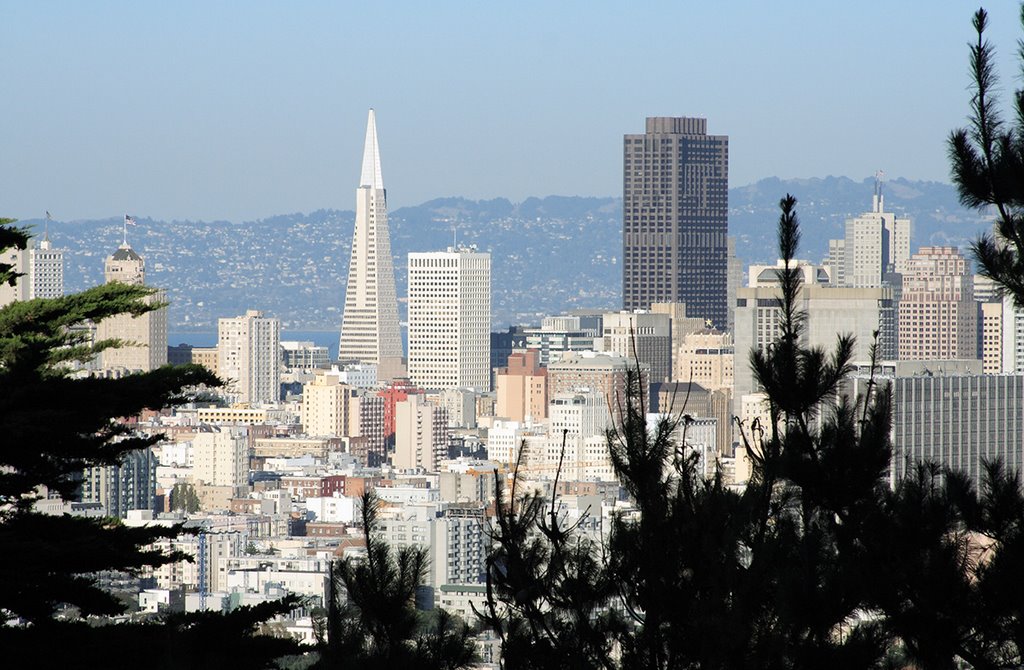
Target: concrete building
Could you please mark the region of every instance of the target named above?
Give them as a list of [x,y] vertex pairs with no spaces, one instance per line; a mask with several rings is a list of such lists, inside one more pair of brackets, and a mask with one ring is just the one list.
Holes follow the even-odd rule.
[[[569,352],[561,360],[548,366],[548,397],[585,389],[595,391],[601,395],[610,409],[613,418],[618,424],[624,410],[627,395],[626,391],[627,371],[637,369],[635,361],[616,354],[589,352]],[[642,378],[641,387],[644,391],[646,405],[649,379],[649,368],[641,362],[639,374]]]
[[[132,372],[153,370],[167,363],[167,307],[163,307],[140,315],[121,314],[106,318],[97,324],[96,340],[116,339],[130,344],[104,350],[101,354],[101,365],[103,370]],[[143,258],[132,249],[125,240],[105,261],[104,274],[106,283],[116,282],[141,286],[145,284],[145,264]],[[149,303],[165,302],[166,297],[163,291],[158,291],[144,299]]]
[[27,266],[28,280],[28,299],[43,298],[55,298],[64,296],[64,250],[53,247],[47,233],[37,243],[32,239],[27,250],[28,262]]
[[385,427],[385,398],[378,395],[365,393],[350,400],[350,421],[349,438],[350,452],[368,467],[378,467],[387,459]]
[[521,444],[526,438],[546,439],[546,424],[526,424],[522,422],[499,419],[495,419],[488,433],[487,454],[489,459],[508,468],[513,468]]
[[147,448],[126,453],[117,465],[96,466],[85,469],[80,489],[80,500],[84,503],[98,503],[102,507],[103,515],[125,519],[131,510],[154,510],[155,499],[157,459],[151,449]]
[[213,486],[230,487],[237,490],[248,485],[248,445],[245,429],[204,427],[195,436],[192,443],[193,478],[198,482]]
[[[969,361],[923,361],[886,363],[875,378],[892,382],[893,398],[893,453],[891,475],[894,482],[908,475],[919,462],[930,461],[964,472],[980,487],[984,461],[999,458],[1010,471],[1021,472],[1024,465],[1024,374],[981,375],[981,361]],[[863,385],[865,380],[862,375],[858,381]]]
[[439,462],[447,458],[449,431],[447,413],[444,409],[428,403],[421,394],[411,394],[404,400],[396,403],[395,414],[395,452],[393,456],[393,466],[399,469],[423,469],[429,472],[438,471]]
[[409,253],[408,262],[408,372],[413,383],[427,389],[470,388],[481,391],[490,391],[491,255],[471,249],[450,247],[446,252]]
[[903,276],[903,288],[898,310],[899,359],[904,360],[964,359],[977,357],[977,327],[978,309],[973,297],[973,278],[968,272],[968,262],[954,247],[923,247],[918,253],[913,255]]
[[[591,390],[556,394],[551,400],[549,411],[549,428],[542,468],[535,461],[531,461],[531,472],[540,471],[549,477],[554,477],[557,472],[561,481],[612,481],[616,479],[610,453],[606,431],[613,427],[612,416],[602,393]],[[561,462],[561,472],[557,471]]]
[[[786,267],[783,260],[779,259],[775,265],[754,264],[749,267],[748,274],[747,287],[753,288],[779,286],[778,272]],[[795,267],[800,273],[802,282],[806,286],[823,286],[830,285],[830,269],[826,266],[817,266],[806,260],[794,260]]]
[[511,354],[507,360],[508,366],[496,369],[496,416],[508,420],[520,422],[545,419],[547,415],[548,398],[547,391],[547,368],[540,364],[540,351],[533,349]]
[[539,351],[539,364],[545,366],[558,361],[565,352],[593,350],[595,338],[600,335],[600,330],[585,329],[580,316],[573,315],[563,315],[559,316],[550,316],[543,318],[540,328],[524,328],[525,344],[519,349],[533,349]]
[[0,308],[15,301],[39,298],[55,298],[64,296],[64,250],[53,247],[47,233],[41,240],[30,239],[26,250],[9,248],[0,253],[0,262],[11,266],[14,271],[23,274],[17,277],[13,286],[5,284],[0,285]]
[[377,365],[379,379],[388,380],[405,375],[398,311],[398,307],[387,214],[387,200],[382,175],[374,111],[370,109],[365,140],[360,183],[356,193],[356,213],[338,357],[343,361],[358,361]]
[[610,352],[644,363],[650,368],[651,381],[657,383],[668,381],[672,373],[672,323],[669,314],[636,311],[631,313],[627,312],[607,313],[603,315],[602,326],[602,336],[595,341],[595,350]]
[[248,310],[245,315],[233,318],[218,318],[218,374],[227,381],[227,391],[235,396],[239,402],[252,403],[276,403],[280,398],[280,321],[257,310]]
[[711,320],[716,327],[725,328],[728,324],[728,137],[707,135],[705,119],[678,117],[648,117],[644,134],[633,134],[624,136],[623,255],[623,306],[625,310],[649,309],[654,302],[685,303],[692,316]]
[[[798,308],[806,314],[802,345],[812,347],[821,347],[829,351],[833,351],[839,334],[851,334],[855,337],[854,360],[869,360],[874,331],[879,331],[879,350],[881,359],[894,359],[896,351],[896,312],[893,299],[893,289],[889,287],[867,288],[841,288],[817,286],[803,286],[799,297]],[[739,416],[742,397],[756,392],[753,374],[746,362],[753,348],[763,349],[780,337],[780,311],[778,305],[779,291],[776,287],[739,288],[736,311],[735,352],[743,364],[734,366],[733,414]]]
[[414,546],[427,547],[431,553],[425,586],[435,591],[445,584],[475,584],[484,582],[487,539],[486,535],[487,523],[483,506],[479,503],[458,503],[424,502],[405,505],[400,517],[381,519],[379,530],[389,545],[399,549]]
[[339,376],[328,371],[318,371],[311,382],[303,385],[302,404],[302,423],[304,432],[309,436],[336,437],[349,435],[352,409],[351,404],[356,392],[354,388],[342,383]]
[[329,362],[328,347],[316,345],[313,341],[280,341],[281,360],[285,369],[291,371],[307,371],[327,366]]
[[711,330],[705,330],[700,332],[691,333],[684,336],[679,347],[674,353],[674,372],[671,379],[682,382],[692,382],[712,391],[724,389],[731,392],[734,382],[735,356],[735,348],[732,334]]
[[881,191],[881,181],[876,181],[871,211],[846,221],[845,241],[842,246],[843,276],[844,285],[861,288],[879,287],[885,284],[885,275],[889,273],[901,274],[906,271],[910,255],[911,219],[897,217],[893,212],[884,212],[884,197]]
[[1004,306],[1002,302],[978,302],[978,356],[983,362],[983,370],[985,374],[998,374],[1003,371],[1003,310]]

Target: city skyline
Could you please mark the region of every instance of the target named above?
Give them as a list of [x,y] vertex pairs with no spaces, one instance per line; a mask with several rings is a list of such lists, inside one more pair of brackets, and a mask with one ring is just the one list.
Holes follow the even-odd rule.
[[[245,220],[285,212],[348,207],[346,195],[354,170],[345,158],[358,149],[356,130],[367,107],[375,107],[388,124],[389,175],[396,192],[393,208],[443,196],[612,195],[620,191],[619,138],[649,115],[672,115],[714,118],[716,130],[732,137],[731,187],[768,177],[847,175],[857,179],[883,168],[889,176],[948,181],[944,138],[966,118],[967,62],[965,44],[971,39],[970,8],[909,4],[824,8],[746,4],[721,8],[656,4],[645,8],[518,5],[514,11],[494,8],[360,8],[355,12],[325,7],[285,8],[256,4],[241,17],[229,8],[188,4],[169,10],[111,4],[63,8],[59,15],[35,6],[1,2],[13,31],[0,72],[11,103],[0,114],[0,133],[8,158],[0,169],[8,214],[26,220],[46,208],[65,220],[99,217],[126,210],[157,218]],[[1014,87],[1015,13],[1007,6],[992,8],[991,38],[1000,48],[998,64],[1004,90]],[[354,66],[380,36],[356,32],[358,25],[379,24],[387,18],[386,47],[375,52],[373,77]],[[644,72],[634,72],[637,42],[620,34],[643,33]],[[703,55],[701,68],[667,65],[688,63]],[[629,96],[616,91],[629,80]]]

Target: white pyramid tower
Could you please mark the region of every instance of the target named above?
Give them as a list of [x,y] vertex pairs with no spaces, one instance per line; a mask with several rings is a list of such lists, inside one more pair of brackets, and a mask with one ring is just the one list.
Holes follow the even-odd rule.
[[386,192],[383,184],[374,112],[371,108],[368,119],[360,183],[356,193],[356,214],[338,358],[377,364],[379,380],[386,381],[405,374],[398,315],[398,307],[387,217]]

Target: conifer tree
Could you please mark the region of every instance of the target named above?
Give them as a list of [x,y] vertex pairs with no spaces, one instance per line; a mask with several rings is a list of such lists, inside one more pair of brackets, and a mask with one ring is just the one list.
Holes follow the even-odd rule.
[[429,670],[458,670],[471,667],[478,658],[468,625],[440,609],[429,613],[417,611],[415,597],[426,576],[429,558],[426,547],[408,546],[394,550],[377,530],[379,499],[372,490],[367,490],[361,499],[361,518],[366,538],[366,556],[358,559],[347,559],[337,562],[332,569],[332,587],[326,615],[319,620],[317,633],[320,668],[399,670],[414,668]]
[[754,461],[752,478],[741,493],[728,487],[720,473],[706,478],[678,438],[687,428],[688,417],[666,417],[648,425],[640,374],[629,373],[622,424],[607,435],[616,472],[637,513],[614,518],[606,543],[581,535],[575,527],[562,528],[553,505],[534,494],[517,496],[514,477],[509,501],[499,500],[488,567],[488,605],[482,619],[501,638],[505,668],[603,667],[608,668],[866,668],[882,664],[888,646],[885,630],[861,613],[865,603],[863,554],[857,538],[879,510],[889,455],[889,399],[884,388],[860,402],[838,398],[839,384],[850,371],[853,339],[840,336],[832,354],[803,345],[804,315],[799,311],[800,277],[794,261],[799,239],[794,197],[783,199],[778,235],[785,269],[779,271],[781,337],[769,350],[752,353],[751,364],[769,399],[771,417],[766,426],[745,426],[746,445]]
[[[139,315],[161,306],[146,301],[153,289],[110,283],[60,298],[17,301],[0,310],[0,432],[4,437],[0,455],[0,614],[15,624],[0,627],[0,646],[6,659],[32,667],[198,667],[233,650],[252,667],[263,667],[296,648],[291,640],[252,637],[259,622],[295,608],[295,599],[238,610],[226,616],[199,614],[141,624],[93,625],[103,617],[114,617],[125,610],[122,603],[94,583],[99,571],[135,572],[187,558],[179,552],[164,553],[147,547],[157,540],[179,536],[182,526],[126,528],[119,520],[45,515],[33,510],[42,494],[73,498],[83,468],[115,464],[127,453],[154,445],[162,436],[140,436],[126,420],[144,410],[168,407],[189,401],[191,387],[220,385],[218,379],[199,365],[169,366],[116,379],[71,376],[69,364],[86,361],[120,341],[90,342],[78,325],[120,314]],[[25,248],[27,235],[6,219],[0,222],[0,246]],[[12,266],[0,266],[0,282],[13,283],[16,278]]]

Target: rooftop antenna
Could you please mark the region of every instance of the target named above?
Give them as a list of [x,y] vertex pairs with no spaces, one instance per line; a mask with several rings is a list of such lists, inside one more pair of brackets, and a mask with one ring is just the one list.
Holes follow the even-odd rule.
[[453,223],[452,227],[453,235],[453,250],[457,250],[458,246],[457,243],[457,223]]
[[883,207],[882,192],[882,181],[885,175],[884,170],[877,170],[875,174],[875,181],[873,202],[875,206],[874,211],[877,212],[881,212]]

